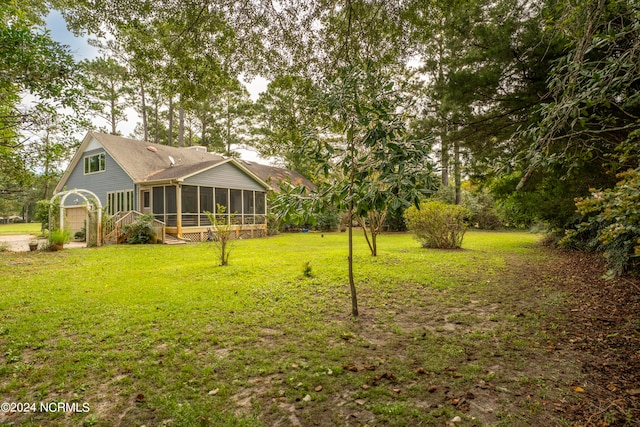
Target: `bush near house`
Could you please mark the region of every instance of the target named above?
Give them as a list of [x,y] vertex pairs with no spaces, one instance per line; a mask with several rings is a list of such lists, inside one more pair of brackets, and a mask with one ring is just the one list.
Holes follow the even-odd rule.
[[152,227],[154,216],[150,214],[141,215],[138,220],[125,226],[123,230],[128,244],[138,244],[157,243],[157,237]]
[[446,204],[442,202],[430,201],[422,201],[419,206],[418,210],[414,205],[405,211],[405,219],[408,230],[412,232],[425,248],[453,249],[460,248],[462,243],[466,228],[466,223],[465,219],[470,214],[468,210],[460,206]]

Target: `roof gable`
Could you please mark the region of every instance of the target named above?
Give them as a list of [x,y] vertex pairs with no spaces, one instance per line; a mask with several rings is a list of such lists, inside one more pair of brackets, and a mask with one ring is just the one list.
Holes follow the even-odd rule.
[[300,184],[312,191],[317,187],[303,176],[297,172],[267,165],[224,157],[198,149],[181,148],[146,142],[114,135],[97,132],[88,132],[56,187],[57,192],[64,187],[74,169],[78,166],[82,167],[81,161],[85,152],[91,149],[103,148],[122,169],[135,183],[153,182],[181,181],[210,170],[224,164],[230,163],[264,188],[277,190],[277,186],[270,187],[270,183],[274,183],[288,180],[295,185]]

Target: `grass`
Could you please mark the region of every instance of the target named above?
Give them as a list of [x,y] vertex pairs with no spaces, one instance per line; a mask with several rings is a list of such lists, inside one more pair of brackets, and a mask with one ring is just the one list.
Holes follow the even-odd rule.
[[41,234],[41,223],[13,223],[11,224],[0,224],[0,236],[5,235],[30,234],[33,235],[37,235]]
[[[509,274],[511,262],[544,263],[546,259],[532,234],[469,232],[462,251],[424,250],[408,234],[381,235],[378,258],[370,257],[365,243],[358,238],[354,258],[361,316],[352,320],[346,273],[346,234],[298,234],[233,242],[229,266],[220,268],[213,246],[207,243],[181,246],[116,246],[49,253],[4,253],[0,260],[0,402],[88,402],[90,413],[0,414],[0,422],[21,425],[78,425],[265,426],[277,423],[311,425],[441,425],[456,414],[471,426],[494,423],[498,414],[532,415],[533,401],[523,410],[506,391],[533,387],[520,381],[524,374],[533,382],[545,375],[531,363],[544,355],[539,319],[555,307],[549,300],[557,296],[545,289],[547,297],[524,301],[526,308],[536,307],[541,314],[532,317],[522,313],[523,292],[537,292]],[[492,389],[490,413],[461,407],[460,398],[473,390],[477,404]],[[311,264],[309,278],[304,271]]]

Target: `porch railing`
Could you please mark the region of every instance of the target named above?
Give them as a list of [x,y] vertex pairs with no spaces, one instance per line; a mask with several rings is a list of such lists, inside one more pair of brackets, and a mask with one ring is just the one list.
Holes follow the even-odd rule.
[[[123,243],[127,236],[124,230],[126,226],[138,221],[143,214],[137,211],[127,211],[123,212],[118,212],[103,223],[103,241],[105,244],[114,243],[118,244]],[[151,226],[158,240],[164,242],[165,238],[165,224],[159,220],[153,219]]]

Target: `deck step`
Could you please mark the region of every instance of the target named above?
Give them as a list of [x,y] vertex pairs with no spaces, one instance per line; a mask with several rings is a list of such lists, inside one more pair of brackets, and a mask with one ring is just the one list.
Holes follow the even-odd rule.
[[172,235],[166,234],[163,243],[169,245],[178,245],[185,244],[188,242],[186,241],[178,238]]

